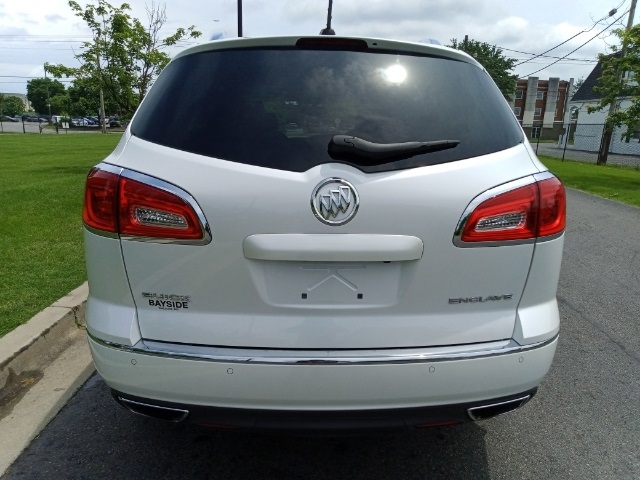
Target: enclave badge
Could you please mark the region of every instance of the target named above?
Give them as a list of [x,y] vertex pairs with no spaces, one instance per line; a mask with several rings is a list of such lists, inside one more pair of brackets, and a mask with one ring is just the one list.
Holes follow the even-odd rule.
[[338,178],[327,178],[319,183],[313,191],[311,198],[311,205],[314,215],[322,222],[328,225],[337,226],[347,224],[355,215],[359,207],[359,196],[354,186],[345,180]]

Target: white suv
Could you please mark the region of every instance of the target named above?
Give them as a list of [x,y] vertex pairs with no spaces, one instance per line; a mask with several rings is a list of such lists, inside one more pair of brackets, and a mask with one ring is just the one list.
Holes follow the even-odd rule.
[[167,419],[225,427],[279,429],[351,429],[440,425],[485,418],[520,407],[531,397],[552,364],[560,321],[556,299],[565,227],[564,186],[537,160],[506,101],[485,70],[465,53],[443,47],[376,39],[328,37],[230,39],[193,47],[179,54],[164,70],[141,105],[116,150],[89,173],[83,213],[90,294],[87,307],[87,329],[96,367],[119,401],[135,412]]

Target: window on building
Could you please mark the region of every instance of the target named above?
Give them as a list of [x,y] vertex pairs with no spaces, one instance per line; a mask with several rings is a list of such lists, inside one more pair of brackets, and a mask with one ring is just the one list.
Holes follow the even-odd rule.
[[635,72],[633,71],[625,71],[622,76],[622,82],[628,87],[635,87],[638,85],[638,81],[636,77],[635,76]]
[[515,94],[515,99],[522,99],[523,97],[524,91],[522,90],[517,90]]
[[536,127],[532,127],[531,132],[531,138],[538,139],[536,138],[540,138],[540,135],[541,127],[537,126]]
[[521,107],[514,107],[513,110],[516,117],[520,116],[521,112]]
[[534,117],[540,117],[541,115],[541,108],[535,108],[534,111]]
[[536,93],[536,100],[543,100],[544,98],[544,91],[540,90],[539,89]]

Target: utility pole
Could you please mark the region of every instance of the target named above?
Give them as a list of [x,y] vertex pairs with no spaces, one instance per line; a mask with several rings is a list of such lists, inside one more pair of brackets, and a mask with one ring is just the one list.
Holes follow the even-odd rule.
[[[597,161],[597,165],[603,165],[607,163],[610,146],[613,133],[613,126],[608,121],[609,117],[615,112],[618,106],[618,102],[615,98],[611,103],[609,109],[606,122],[604,127],[599,151]],[[637,0],[632,0],[631,3],[626,30],[627,32],[632,28],[634,19]],[[626,45],[624,42],[621,51],[622,58],[626,55]],[[624,72],[618,72],[618,81],[622,83]]]
[[49,85],[47,79],[47,64],[45,61],[44,66],[44,68],[45,80],[47,88],[47,102],[49,118],[49,122],[51,122],[51,111],[50,94]]
[[238,27],[238,37],[242,37],[243,35],[243,30],[242,25],[243,21],[242,14],[242,0],[237,0],[237,7]]
[[104,99],[102,81],[102,72],[100,62],[100,58],[99,53],[96,59],[96,65],[99,76],[99,91],[100,111],[101,131],[103,134],[107,134],[106,127],[106,119],[105,114]]

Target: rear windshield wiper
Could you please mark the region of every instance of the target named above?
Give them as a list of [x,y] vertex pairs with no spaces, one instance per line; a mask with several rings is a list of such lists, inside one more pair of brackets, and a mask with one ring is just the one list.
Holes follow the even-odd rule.
[[382,164],[397,160],[409,158],[417,155],[454,148],[460,144],[460,140],[443,140],[424,142],[384,143],[376,143],[370,142],[355,136],[339,135],[333,136],[328,145],[328,153],[333,159],[351,161],[360,165],[375,165]]

